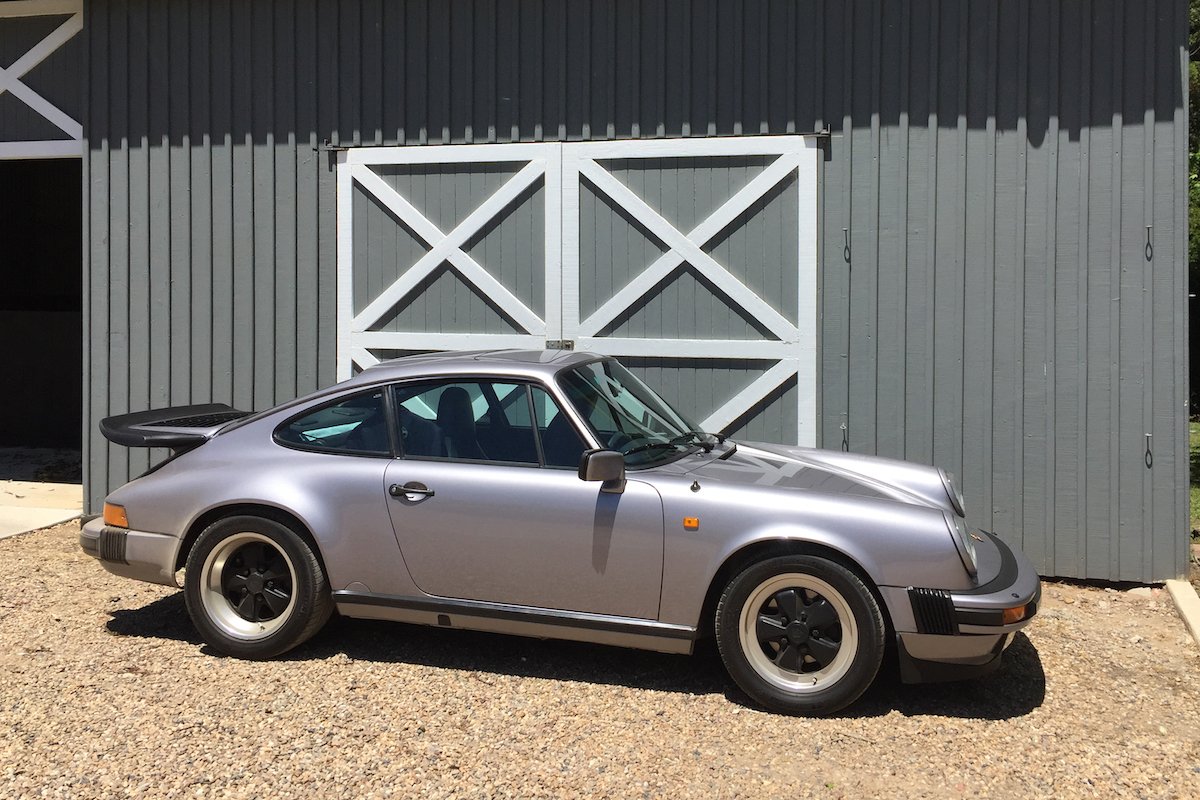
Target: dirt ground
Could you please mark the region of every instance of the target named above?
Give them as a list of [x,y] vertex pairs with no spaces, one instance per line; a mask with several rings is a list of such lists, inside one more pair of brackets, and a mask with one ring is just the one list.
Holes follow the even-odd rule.
[[889,667],[862,699],[838,717],[816,720],[776,716],[756,708],[730,684],[711,645],[688,657],[336,618],[316,639],[280,660],[258,664],[221,657],[197,640],[178,590],[114,578],[77,549],[77,522],[0,542],[0,797],[768,797],[1200,797],[1200,654],[1162,590],[1129,591],[1047,582],[1041,614],[1008,651],[1005,667],[987,679],[955,684],[904,686]]
[[1200,593],[1200,539],[1193,538],[1190,547],[1191,556],[1190,563],[1190,580],[1194,588]]

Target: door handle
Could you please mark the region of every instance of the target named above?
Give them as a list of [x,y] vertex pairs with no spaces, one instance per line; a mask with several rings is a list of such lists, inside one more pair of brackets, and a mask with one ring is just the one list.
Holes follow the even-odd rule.
[[435,496],[435,491],[418,482],[409,482],[402,486],[397,484],[390,485],[389,490],[389,494],[393,497],[404,497],[408,495],[419,495],[429,497]]

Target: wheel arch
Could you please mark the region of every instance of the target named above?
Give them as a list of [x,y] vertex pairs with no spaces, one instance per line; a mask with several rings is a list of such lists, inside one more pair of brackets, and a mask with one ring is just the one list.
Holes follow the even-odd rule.
[[706,592],[697,629],[698,636],[707,637],[712,636],[717,605],[724,590],[732,578],[751,564],[774,557],[792,555],[809,555],[824,558],[840,565],[854,573],[871,592],[882,614],[889,641],[894,630],[889,610],[875,582],[861,564],[849,555],[826,544],[805,540],[777,538],[749,542],[729,555],[716,570]]
[[211,508],[196,517],[188,528],[176,555],[175,564],[175,571],[182,569],[192,548],[202,532],[214,523],[227,518],[239,516],[254,516],[270,520],[282,525],[305,540],[312,549],[323,569],[328,571],[320,547],[308,526],[297,516],[288,510],[275,506],[258,503],[241,502],[222,505]]

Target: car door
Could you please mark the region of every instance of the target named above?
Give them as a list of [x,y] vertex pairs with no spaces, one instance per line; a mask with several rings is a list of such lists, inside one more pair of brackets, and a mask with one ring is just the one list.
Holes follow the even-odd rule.
[[385,480],[394,532],[413,581],[424,593],[450,598],[650,619],[658,616],[663,554],[663,510],[658,491],[644,482],[628,480],[623,494],[601,493],[599,483],[579,480],[576,470],[583,443],[574,427],[545,389],[516,381],[462,380],[396,386],[394,398],[404,456],[389,463]]

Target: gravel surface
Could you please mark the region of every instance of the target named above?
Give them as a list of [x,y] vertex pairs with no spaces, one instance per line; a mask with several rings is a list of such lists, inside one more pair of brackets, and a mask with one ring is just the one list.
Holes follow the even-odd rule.
[[1047,583],[1043,614],[1010,648],[1005,668],[982,682],[903,687],[891,669],[842,717],[817,720],[780,717],[754,709],[727,680],[711,645],[687,657],[336,618],[315,640],[280,661],[256,664],[217,656],[200,643],[188,621],[181,592],[112,577],[77,549],[77,522],[0,542],[0,797],[389,797],[765,797],[783,793],[804,797],[1200,797],[1200,655],[1163,592],[1129,592]]

